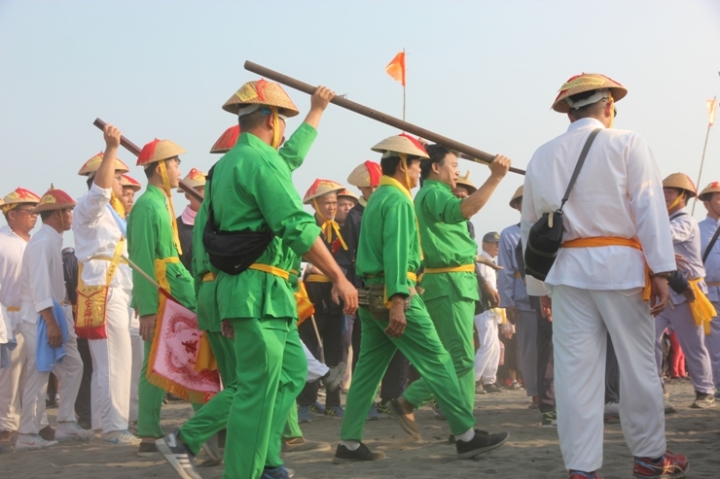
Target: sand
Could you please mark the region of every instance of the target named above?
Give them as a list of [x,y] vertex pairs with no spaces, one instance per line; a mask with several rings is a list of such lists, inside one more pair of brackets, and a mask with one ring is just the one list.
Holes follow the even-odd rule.
[[[307,439],[330,442],[333,450],[286,454],[286,466],[295,470],[297,479],[358,479],[393,478],[423,479],[446,478],[513,478],[551,479],[567,477],[559,448],[556,428],[541,428],[539,412],[528,409],[529,401],[524,391],[505,391],[499,394],[481,395],[476,396],[476,414],[478,427],[492,431],[507,430],[512,435],[505,446],[475,460],[456,460],[454,446],[446,444],[449,432],[446,422],[435,419],[431,410],[423,407],[416,415],[423,438],[422,442],[412,442],[392,419],[387,417],[367,423],[364,441],[372,448],[384,451],[388,458],[377,462],[362,464],[332,465],[331,458],[338,441],[341,420],[315,417],[311,423],[301,425]],[[130,478],[177,478],[175,472],[161,457],[141,458],[136,455],[136,447],[107,445],[94,438],[89,442],[62,443],[45,450],[0,454],[0,476],[4,479],[54,478],[58,479],[93,478],[113,479]],[[709,410],[696,410],[688,408],[695,396],[688,380],[676,380],[668,383],[671,400],[677,407],[677,413],[667,416],[667,439],[670,450],[687,454],[692,472],[686,477],[694,479],[720,479],[720,406]],[[605,430],[604,467],[599,471],[605,479],[631,478],[632,458],[623,438],[620,424],[607,424]],[[163,407],[163,426],[166,431],[174,429],[190,416],[192,411],[188,403],[172,403]],[[222,466],[198,468],[205,479],[221,478]],[[56,410],[49,410],[51,424]],[[197,458],[200,463],[204,458],[202,452]]]

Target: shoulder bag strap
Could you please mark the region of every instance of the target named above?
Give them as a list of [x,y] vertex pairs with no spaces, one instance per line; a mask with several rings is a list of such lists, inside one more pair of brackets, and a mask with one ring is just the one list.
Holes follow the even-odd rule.
[[590,148],[601,128],[596,128],[598,129],[593,130],[587,139],[576,165],[569,183],[565,193],[562,199],[561,204],[559,211],[562,211],[564,205],[568,199],[572,189],[576,181],[580,171],[584,163]]
[[716,230],[707,247],[703,255],[702,259],[703,263],[705,263],[708,257],[710,252],[716,243],[718,239],[720,236],[720,225]]

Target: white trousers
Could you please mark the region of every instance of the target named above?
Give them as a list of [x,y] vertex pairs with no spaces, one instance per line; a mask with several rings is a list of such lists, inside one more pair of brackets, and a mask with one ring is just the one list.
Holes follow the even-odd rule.
[[480,346],[476,353],[475,360],[475,381],[482,380],[482,384],[495,384],[500,357],[500,343],[498,333],[498,329],[497,316],[490,311],[487,311],[475,316],[475,325],[478,332],[479,342]]
[[[21,321],[20,328],[25,340],[27,354],[26,359],[26,382],[22,396],[22,410],[20,424],[18,432],[22,434],[38,434],[45,411],[45,402],[49,377],[49,372],[41,373],[37,371],[36,358],[37,324]],[[70,422],[76,420],[74,406],[81,383],[83,370],[83,364],[77,348],[77,340],[74,329],[74,324],[71,313],[66,315],[68,324],[68,338],[65,344],[66,354],[61,363],[55,364],[54,373],[59,381],[58,394],[60,398],[58,407],[57,422]]]
[[605,374],[607,334],[611,337],[620,366],[620,390],[626,392],[620,396],[619,410],[623,434],[633,456],[657,458],[664,454],[666,450],[662,386],[656,370],[654,358],[655,320],[649,313],[649,304],[643,301],[641,288],[619,291],[584,290],[567,286],[552,286],[554,366],[559,441],[566,468],[570,470],[594,471],[602,467],[603,447]]
[[518,352],[520,369],[522,373],[527,396],[538,396],[537,385],[537,316],[535,311],[518,310],[516,322],[516,329],[518,348]]
[[132,367],[128,367],[128,359],[132,357],[132,349],[130,335],[130,323],[132,311],[130,307],[130,293],[119,288],[110,288],[108,293],[106,329],[107,339],[92,339],[87,342],[92,356],[93,367],[91,389],[92,428],[107,433],[128,429]]
[[662,375],[662,336],[666,328],[671,327],[676,334],[686,359],[690,376],[695,390],[702,393],[714,394],[711,360],[705,345],[705,339],[702,326],[696,325],[689,306],[686,301],[672,308],[668,307],[656,318],[656,326],[655,333],[656,337],[655,352],[657,368],[657,374]]
[[[720,389],[720,315],[713,318],[711,325],[712,329],[710,335],[705,335],[705,344],[711,359],[713,379],[714,384],[716,389]],[[720,303],[716,302],[712,302],[718,312],[720,312]]]
[[25,382],[25,365],[27,352],[23,335],[19,332],[15,336],[17,343],[15,349],[9,352],[10,366],[0,370],[0,431],[17,431],[20,423],[21,403],[21,393],[23,390]]
[[144,358],[144,345],[142,339],[136,331],[131,331],[130,337],[132,352],[132,369],[130,391],[129,423],[135,423],[138,419],[138,388],[141,371]]
[[308,372],[306,382],[311,382],[316,380],[325,375],[329,370],[329,368],[314,357],[307,347],[304,342],[302,344],[308,364]]

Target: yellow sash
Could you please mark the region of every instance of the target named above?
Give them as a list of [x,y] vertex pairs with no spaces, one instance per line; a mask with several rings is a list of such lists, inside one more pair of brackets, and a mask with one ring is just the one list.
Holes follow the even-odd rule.
[[300,281],[298,284],[299,290],[294,293],[297,305],[298,321],[298,327],[308,318],[315,313],[315,309],[313,303],[310,301],[304,282]]
[[122,236],[117,243],[112,258],[101,256],[92,257],[91,260],[107,261],[110,263],[106,271],[105,285],[99,286],[87,286],[83,280],[83,263],[79,262],[78,275],[77,299],[76,314],[76,331],[79,337],[86,339],[106,339],[107,302],[110,285],[120,263],[125,262],[121,257],[124,250],[125,240]]
[[[593,238],[580,238],[562,243],[562,248],[585,248],[609,246],[624,246],[634,248],[643,252],[642,247],[638,240],[625,238],[613,237],[595,237]],[[643,291],[643,300],[646,301],[650,300],[651,292],[650,270],[646,262],[645,267],[645,285]]]
[[210,272],[206,273],[202,276],[202,282],[211,282],[215,281],[216,277],[216,276],[214,273]]
[[475,272],[475,264],[468,264],[466,265],[462,265],[450,267],[434,268],[425,268],[424,271],[425,274],[436,274],[440,273],[461,272]]
[[688,281],[695,294],[695,301],[689,302],[689,305],[695,322],[698,326],[702,325],[706,336],[711,334],[711,321],[717,314],[716,310],[705,294],[701,290],[697,285],[703,278],[698,278]]
[[[412,272],[406,272],[406,278],[416,283],[417,283],[418,279],[416,273]],[[384,292],[384,303],[387,308],[390,309],[392,305],[392,302],[388,300],[387,293],[387,287],[385,287]],[[376,277],[380,277],[384,276],[383,271],[377,275],[368,275],[369,278]]]
[[259,263],[254,263],[249,266],[249,269],[257,270],[271,274],[282,278],[289,282],[290,273],[289,272],[273,266]]
[[9,312],[20,312],[20,308],[18,307],[8,307],[5,309]]
[[306,277],[305,281],[307,282],[316,283],[331,283],[332,281],[330,278],[324,275],[320,274],[310,274]]

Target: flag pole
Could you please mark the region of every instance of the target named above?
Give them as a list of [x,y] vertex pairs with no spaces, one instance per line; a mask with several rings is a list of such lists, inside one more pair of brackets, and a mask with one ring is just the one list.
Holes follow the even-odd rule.
[[403,113],[402,117],[403,121],[406,121],[406,69],[407,63],[405,51],[405,47],[403,50],[403,80],[402,84],[403,88]]
[[[701,184],[700,184],[702,172],[704,166],[704,162],[706,154],[706,150],[708,142],[710,130],[713,123],[709,121],[708,124],[701,160],[700,171],[699,169],[698,179],[696,185],[697,188],[701,188]],[[691,212],[693,216],[695,207],[697,203],[697,197],[695,197],[695,201],[693,202],[693,206]],[[713,99],[713,105],[717,105],[717,95]]]

